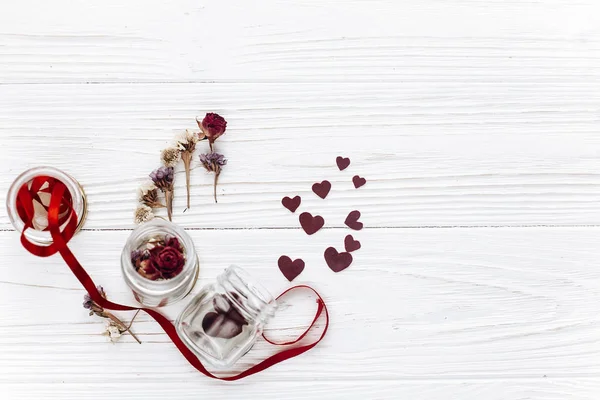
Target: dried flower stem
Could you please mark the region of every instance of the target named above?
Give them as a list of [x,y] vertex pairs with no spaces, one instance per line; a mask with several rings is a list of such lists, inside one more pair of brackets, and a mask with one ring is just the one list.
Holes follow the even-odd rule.
[[190,175],[191,171],[190,167],[192,156],[192,152],[188,151],[183,151],[181,154],[181,158],[183,162],[185,170],[186,176],[187,199],[187,208],[190,208]]
[[108,318],[117,324],[120,330],[124,331],[122,332],[127,332],[140,344],[142,343],[136,335],[130,329],[133,322],[133,321],[139,312],[139,309],[134,316],[129,326],[127,326],[117,317],[115,315],[111,313],[106,311],[104,312],[107,318]]
[[168,216],[169,221],[172,221],[172,213],[173,203],[172,205],[173,199],[173,191],[171,190],[165,190],[164,195],[165,193],[165,200]]
[[217,186],[218,180],[220,173],[220,168],[215,172],[214,183],[214,197],[215,203],[218,203],[217,198]]

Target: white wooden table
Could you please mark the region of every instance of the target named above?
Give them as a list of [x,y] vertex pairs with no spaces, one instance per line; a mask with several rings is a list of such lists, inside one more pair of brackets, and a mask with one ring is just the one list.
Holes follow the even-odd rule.
[[[101,334],[105,323],[80,307],[84,291],[60,258],[38,259],[22,248],[4,210],[0,212],[0,389],[3,399],[368,399],[563,400],[600,398],[600,20],[598,0],[478,1],[471,0],[275,1],[130,1],[4,0],[0,6],[0,199],[3,204],[11,180],[28,167],[47,164],[70,172],[86,187],[90,210],[85,229],[71,241],[71,249],[115,301],[134,303],[119,273],[119,254],[131,229],[136,187],[158,163],[158,153],[176,132],[195,127],[194,117],[213,110],[228,118],[228,130],[217,145],[230,161],[221,177],[218,206],[211,202],[211,179],[195,161],[192,179],[193,207],[183,215],[183,177],[178,172],[175,221],[190,229],[201,258],[201,278],[196,291],[232,262],[248,269],[276,293],[290,286],[275,266],[281,253],[303,258],[308,266],[296,282],[312,284],[326,296],[333,324],[324,342],[312,351],[241,382],[230,384],[208,380],[189,366],[153,321],[145,315],[133,326],[144,343],[138,346],[130,336],[111,346]],[[359,208],[366,228],[354,235],[363,245],[350,269],[336,275],[325,266],[322,253],[326,246],[342,247],[345,214]],[[269,331],[281,338],[299,332],[314,310],[314,303],[298,295],[296,306],[283,308]],[[280,203],[282,196],[301,194],[303,209],[324,215],[328,228],[309,238]],[[275,350],[260,342],[237,368],[247,368]],[[318,199],[309,188],[323,178],[334,184],[327,201]],[[340,173],[333,162],[338,154],[352,158],[351,168]],[[366,186],[356,191],[348,180],[356,173],[369,179]],[[174,318],[184,304],[176,304],[165,311]]]

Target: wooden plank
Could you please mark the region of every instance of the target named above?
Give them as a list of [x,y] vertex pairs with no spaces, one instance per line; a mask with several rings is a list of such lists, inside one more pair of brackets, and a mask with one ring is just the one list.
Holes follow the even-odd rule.
[[[595,110],[600,87],[595,83],[567,87],[559,83],[545,87],[526,82],[485,84],[347,83],[293,83],[54,85],[0,85],[0,134],[3,150],[0,201],[4,202],[7,188],[17,174],[28,167],[50,164],[70,172],[86,187],[90,202],[88,229],[131,228],[136,187],[159,162],[158,155],[177,131],[195,127],[194,116],[213,109],[228,117],[230,127],[217,146],[230,160],[220,179],[220,205],[212,204],[212,177],[203,171],[196,158],[192,179],[193,207],[183,215],[183,178],[178,179],[175,219],[186,226],[198,228],[298,227],[297,219],[280,206],[282,196],[301,194],[304,202],[302,209],[323,214],[327,219],[327,226],[341,226],[349,210],[360,209],[369,227],[446,226],[598,225],[600,221],[600,175],[598,123]],[[334,188],[325,202],[310,192],[312,183],[329,178]],[[333,162],[338,154],[352,157],[352,166],[340,173]],[[350,180],[355,173],[368,178],[368,185],[355,191]],[[11,229],[6,214],[0,214],[0,229]]]
[[[276,268],[276,259],[283,253],[303,258],[308,265],[298,281],[314,285],[325,297],[331,311],[332,327],[325,341],[312,352],[274,368],[245,385],[233,385],[227,395],[235,397],[254,390],[275,391],[297,397],[297,384],[319,380],[309,394],[335,398],[338,389],[353,388],[364,397],[374,389],[375,398],[389,398],[399,394],[411,395],[423,390],[431,395],[420,398],[471,398],[484,393],[488,399],[521,398],[551,399],[568,398],[591,398],[597,393],[600,349],[596,336],[600,323],[596,310],[600,296],[596,249],[600,234],[599,228],[475,228],[467,229],[367,229],[355,234],[364,247],[355,254],[354,264],[342,273],[334,274],[325,266],[321,253],[328,244],[340,247],[347,230],[326,230],[310,238],[297,231],[263,230],[190,231],[200,252],[201,276],[198,287],[212,281],[222,268],[233,262],[246,268],[276,294],[289,285]],[[154,323],[143,315],[134,327],[145,344],[139,345],[127,337],[114,346],[104,342],[102,321],[88,316],[81,306],[83,291],[59,258],[39,259],[24,253],[14,232],[0,232],[0,248],[5,260],[0,266],[2,280],[0,294],[0,382],[8,388],[35,380],[35,385],[20,386],[24,398],[33,398],[45,389],[50,393],[78,392],[108,381],[106,393],[149,393],[150,398],[168,389],[183,396],[198,390],[215,398],[224,387],[201,378],[179,355]],[[103,232],[97,231],[80,233],[72,242],[73,250],[99,284],[117,301],[133,302],[119,273],[119,253],[128,231]],[[299,333],[315,308],[312,300],[300,294],[294,297],[296,307],[283,306],[269,333],[283,339]],[[274,350],[260,342],[238,367],[247,367]],[[184,304],[176,304],[165,310],[174,318]]]
[[580,85],[598,81],[598,60],[600,56],[600,38],[596,31],[599,7],[596,0],[569,2],[554,0],[526,2],[487,1],[483,4],[466,0],[440,2],[435,0],[406,0],[400,3],[390,0],[331,2],[266,0],[259,7],[247,2],[221,2],[178,0],[167,3],[155,1],[94,1],[78,4],[65,0],[52,1],[25,0],[3,8],[0,17],[0,83],[162,82],[276,80],[332,81],[361,80],[372,82],[411,81],[535,82],[540,86],[557,84]]

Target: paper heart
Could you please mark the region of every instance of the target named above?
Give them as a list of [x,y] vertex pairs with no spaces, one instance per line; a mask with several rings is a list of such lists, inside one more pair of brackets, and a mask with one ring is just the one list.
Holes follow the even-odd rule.
[[353,258],[351,254],[347,252],[339,253],[334,247],[330,247],[325,250],[324,255],[327,264],[331,270],[337,273],[349,267],[353,260]]
[[296,195],[293,199],[287,196],[283,198],[281,202],[283,206],[293,213],[297,210],[301,203],[301,197]]
[[278,263],[279,269],[283,274],[290,282],[294,279],[303,271],[305,267],[305,262],[301,259],[297,259],[292,261],[290,257],[284,255],[279,258]]
[[355,175],[352,179],[355,188],[359,188],[365,184],[366,183],[366,179],[357,175]]
[[350,164],[350,159],[339,156],[336,158],[336,162],[338,167],[340,171],[342,171],[347,168]]
[[355,210],[351,212],[350,212],[345,220],[345,224],[350,228],[354,230],[361,230],[363,227],[363,223],[359,222],[358,219],[359,219],[361,215],[360,211],[356,210]]
[[313,234],[320,230],[323,226],[325,221],[324,221],[323,217],[317,215],[313,217],[309,212],[303,212],[299,217],[299,221],[304,231],[309,235]]
[[361,244],[358,240],[354,240],[353,236],[351,235],[347,235],[344,240],[345,248],[347,252],[352,252],[357,250],[361,248]]
[[313,192],[323,199],[325,199],[331,189],[331,184],[329,181],[325,180],[320,183],[317,183],[313,184],[312,189]]

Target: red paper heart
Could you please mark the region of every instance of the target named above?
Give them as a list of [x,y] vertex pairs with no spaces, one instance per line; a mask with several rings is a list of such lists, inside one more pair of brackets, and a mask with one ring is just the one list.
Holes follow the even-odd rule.
[[318,215],[314,217],[309,212],[303,212],[299,217],[299,221],[304,231],[309,235],[313,234],[320,230],[323,226],[325,221],[324,221],[323,217],[319,216]]
[[325,199],[327,196],[331,188],[331,184],[329,181],[325,180],[320,183],[317,183],[313,184],[312,188],[313,192],[323,199]]
[[327,264],[331,270],[337,273],[349,267],[353,260],[353,258],[351,254],[347,252],[339,253],[334,247],[330,247],[325,250],[324,255]]
[[336,158],[336,162],[338,167],[340,171],[342,171],[347,168],[350,164],[350,159],[339,156]]
[[359,188],[365,184],[366,183],[366,179],[357,175],[355,175],[352,180],[355,187],[355,188]]
[[283,206],[293,213],[297,210],[301,203],[301,198],[300,196],[296,196],[292,198],[286,196],[286,197],[283,198],[281,202]]
[[358,240],[354,240],[353,236],[351,235],[347,235],[344,240],[345,248],[347,252],[352,252],[357,250],[361,248],[361,244]]
[[305,262],[301,259],[297,259],[293,261],[288,256],[282,255],[278,261],[278,265],[280,270],[283,274],[290,282],[294,279],[303,271],[305,267]]
[[363,223],[359,222],[358,219],[359,219],[361,215],[360,211],[356,210],[350,212],[347,217],[345,221],[345,224],[350,228],[354,230],[361,230],[363,227]]

